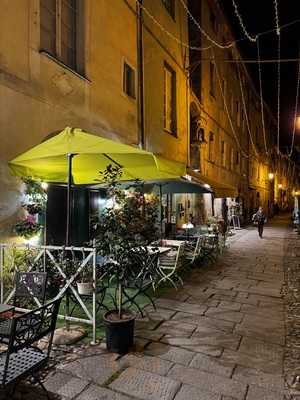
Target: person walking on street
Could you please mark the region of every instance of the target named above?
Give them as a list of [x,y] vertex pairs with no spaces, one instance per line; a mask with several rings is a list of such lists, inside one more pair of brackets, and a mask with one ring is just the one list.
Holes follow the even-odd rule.
[[259,207],[258,211],[253,215],[252,219],[254,223],[254,224],[258,226],[258,230],[259,236],[261,239],[263,235],[264,224],[266,221],[266,217],[263,211],[263,208],[261,207]]

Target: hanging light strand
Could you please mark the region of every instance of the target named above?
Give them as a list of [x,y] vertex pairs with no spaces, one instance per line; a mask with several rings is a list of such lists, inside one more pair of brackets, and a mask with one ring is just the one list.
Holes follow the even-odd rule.
[[242,101],[245,117],[248,133],[249,133],[250,141],[257,159],[259,158],[259,155],[255,145],[251,131],[250,126],[247,109],[246,104],[243,87],[241,73],[240,74],[240,69],[241,68],[237,67],[239,77],[239,81],[241,93]]
[[[160,30],[180,45],[191,50],[202,51],[210,50],[214,45],[204,46],[205,47],[190,46],[188,43],[181,40],[172,33],[165,28],[152,14],[144,5],[139,2],[139,0],[135,0],[139,5],[139,6],[152,21],[156,25],[158,26]],[[300,23],[300,18],[292,21],[279,27],[279,29],[283,29],[296,24]],[[229,47],[233,47],[237,43],[248,39],[246,37],[242,37],[227,44]],[[269,34],[277,30],[276,27],[275,29],[271,29],[258,33],[257,36],[266,35],[264,34]],[[187,7],[184,3],[185,9],[187,9]],[[127,0],[123,0],[126,2],[127,4]],[[192,15],[190,11],[188,12]],[[184,0],[179,0],[182,1]]]
[[280,61],[281,51],[281,38],[279,33],[278,38],[278,54],[277,73],[277,152],[279,155],[280,151],[280,103],[281,85],[281,65],[279,59]]
[[289,156],[290,158],[293,152],[293,151],[295,136],[297,120],[298,110],[298,101],[299,95],[300,77],[300,62],[299,60],[298,67],[297,84],[296,93],[296,97],[294,113],[293,130],[292,135],[292,139],[291,148],[289,154]]
[[281,81],[281,68],[280,64],[281,54],[281,38],[279,22],[278,4],[278,0],[273,0],[274,7],[275,13],[275,21],[276,33],[278,37],[278,57],[277,68],[277,152],[279,155],[280,151],[280,100],[281,84],[280,79]]
[[258,35],[251,36],[251,35],[247,30],[244,23],[243,22],[242,16],[240,14],[235,0],[232,0],[232,2],[234,9],[235,14],[239,21],[240,26],[247,39],[252,42],[256,42],[258,38]]
[[263,134],[265,150],[267,157],[269,153],[268,150],[266,136],[265,124],[264,111],[263,93],[262,90],[262,79],[261,66],[260,59],[261,61],[260,54],[259,39],[257,39],[257,46],[258,66],[259,81],[260,97],[261,112],[262,126]]
[[[228,119],[233,135],[236,141],[238,147],[241,152],[244,156],[245,158],[249,158],[249,156],[244,150],[241,145],[237,135],[234,128],[233,124],[228,108],[224,92],[223,91],[220,74],[218,68],[217,64],[214,62],[216,73],[217,78],[221,94],[223,103],[224,103],[224,106]],[[211,49],[212,54],[212,58],[215,59],[215,55],[213,49]]]
[[223,45],[219,43],[215,40],[204,30],[200,24],[189,10],[184,0],[180,0],[181,3],[183,7],[187,13],[189,17],[195,25],[199,30],[204,37],[210,42],[217,47],[221,49],[226,49],[230,48],[234,46],[235,42],[230,42],[226,44]]
[[279,22],[278,5],[278,1],[276,0],[274,0],[275,16],[276,33],[279,37],[280,35],[280,29]]
[[136,0],[136,3],[138,3],[140,8],[142,9],[147,16],[151,19],[154,24],[160,28],[160,30],[180,45],[191,50],[203,51],[208,50],[213,46],[200,47],[194,46],[190,46],[188,43],[181,40],[166,29],[164,27],[148,10],[145,6],[140,3],[139,0]]

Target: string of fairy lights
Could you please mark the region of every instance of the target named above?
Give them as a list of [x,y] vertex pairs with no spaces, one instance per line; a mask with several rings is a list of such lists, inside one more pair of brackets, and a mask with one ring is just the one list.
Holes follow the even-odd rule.
[[244,111],[246,124],[248,133],[249,133],[250,141],[257,159],[259,158],[259,155],[256,147],[254,142],[250,126],[248,113],[246,105],[245,97],[243,87],[242,78],[239,66],[238,69],[238,73],[240,88],[242,100],[243,108]]
[[259,39],[258,37],[256,42],[257,46],[258,66],[259,84],[260,100],[261,112],[262,126],[264,142],[265,150],[267,157],[269,153],[268,150],[266,136],[265,124],[264,111],[263,93],[262,88],[262,75],[260,57],[260,52]]
[[[262,75],[261,64],[262,62],[260,52],[259,38],[263,35],[269,34],[275,32],[277,37],[277,147],[277,153],[279,157],[282,155],[280,151],[280,119],[281,109],[280,105],[281,85],[281,31],[291,25],[299,23],[300,19],[296,19],[280,26],[278,4],[278,0],[273,0],[275,19],[275,28],[253,34],[250,33],[245,24],[242,16],[239,10],[236,0],[232,0],[233,8],[244,36],[236,40],[229,41],[226,43],[221,43],[210,35],[197,20],[189,9],[185,0],[179,0],[186,12],[188,17],[196,27],[209,44],[206,46],[195,46],[191,45],[187,42],[185,42],[167,29],[163,25],[139,0],[135,0],[141,9],[160,30],[179,45],[190,50],[203,51],[212,50],[214,64],[216,68],[216,74],[219,82],[221,94],[223,99],[226,112],[230,125],[239,148],[245,157],[249,157],[240,144],[233,125],[225,98],[225,95],[222,90],[222,85],[219,71],[216,62],[216,58],[213,52],[214,47],[221,50],[231,49],[235,47],[237,43],[246,40],[257,45],[257,57],[259,80],[260,103],[262,124],[262,128],[264,139],[264,145],[266,154],[272,157],[267,145],[264,112],[264,105],[262,85]],[[247,128],[252,146],[257,157],[258,153],[252,135],[243,90],[241,76],[239,80],[241,91],[245,117]],[[295,114],[291,148],[288,156],[290,157],[293,151],[295,136],[297,113],[297,106],[299,94],[300,66],[300,61],[298,61],[298,75]],[[239,67],[237,69],[240,75]]]
[[292,137],[292,141],[291,148],[289,152],[289,157],[291,157],[292,156],[295,138],[296,127],[298,111],[298,103],[299,95],[300,77],[300,60],[298,63],[297,86],[296,91],[296,96],[294,113],[293,128]]
[[234,9],[235,14],[237,17],[239,21],[239,23],[244,34],[247,39],[252,42],[256,42],[258,38],[258,35],[256,35],[252,36],[248,31],[246,28],[241,15],[239,12],[238,7],[235,0],[232,0],[232,4]]

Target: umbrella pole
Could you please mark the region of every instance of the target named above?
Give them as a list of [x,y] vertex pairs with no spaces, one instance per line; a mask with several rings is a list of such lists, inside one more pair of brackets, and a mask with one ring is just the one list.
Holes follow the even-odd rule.
[[[71,233],[72,213],[72,160],[74,156],[74,154],[69,154],[67,155],[68,159],[68,171],[67,192],[67,212],[66,233],[66,240],[65,242],[66,246],[70,246]],[[67,289],[66,294],[65,316],[66,317],[68,317],[70,312],[70,304],[69,289],[68,291]],[[68,320],[66,318],[66,329],[69,330],[70,328],[70,324]]]
[[160,199],[160,234],[162,240],[163,237],[163,208],[162,191],[162,186],[160,183],[159,187]]

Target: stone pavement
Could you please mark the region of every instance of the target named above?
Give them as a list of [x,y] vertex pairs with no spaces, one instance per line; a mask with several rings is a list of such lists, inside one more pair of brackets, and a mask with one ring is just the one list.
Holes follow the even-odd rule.
[[[285,304],[282,294],[285,274],[284,265],[287,256],[289,267],[297,263],[297,258],[287,254],[290,240],[299,241],[298,247],[300,252],[300,240],[288,227],[288,219],[278,218],[266,227],[263,240],[259,238],[255,228],[246,229],[215,264],[194,271],[185,282],[184,288],[177,291],[171,289],[164,297],[156,300],[157,310],[148,309],[147,318],[137,321],[136,332],[136,351],[123,357],[105,352],[103,345],[90,347],[88,351],[58,365],[57,369],[46,378],[45,385],[53,394],[53,399],[76,400],[223,400],[271,400],[300,399],[294,381],[297,365],[296,356],[293,364],[289,364],[287,380],[291,387],[287,388],[285,380],[285,360],[289,350],[286,344],[285,321]],[[43,399],[42,395],[24,393],[20,399]]]

